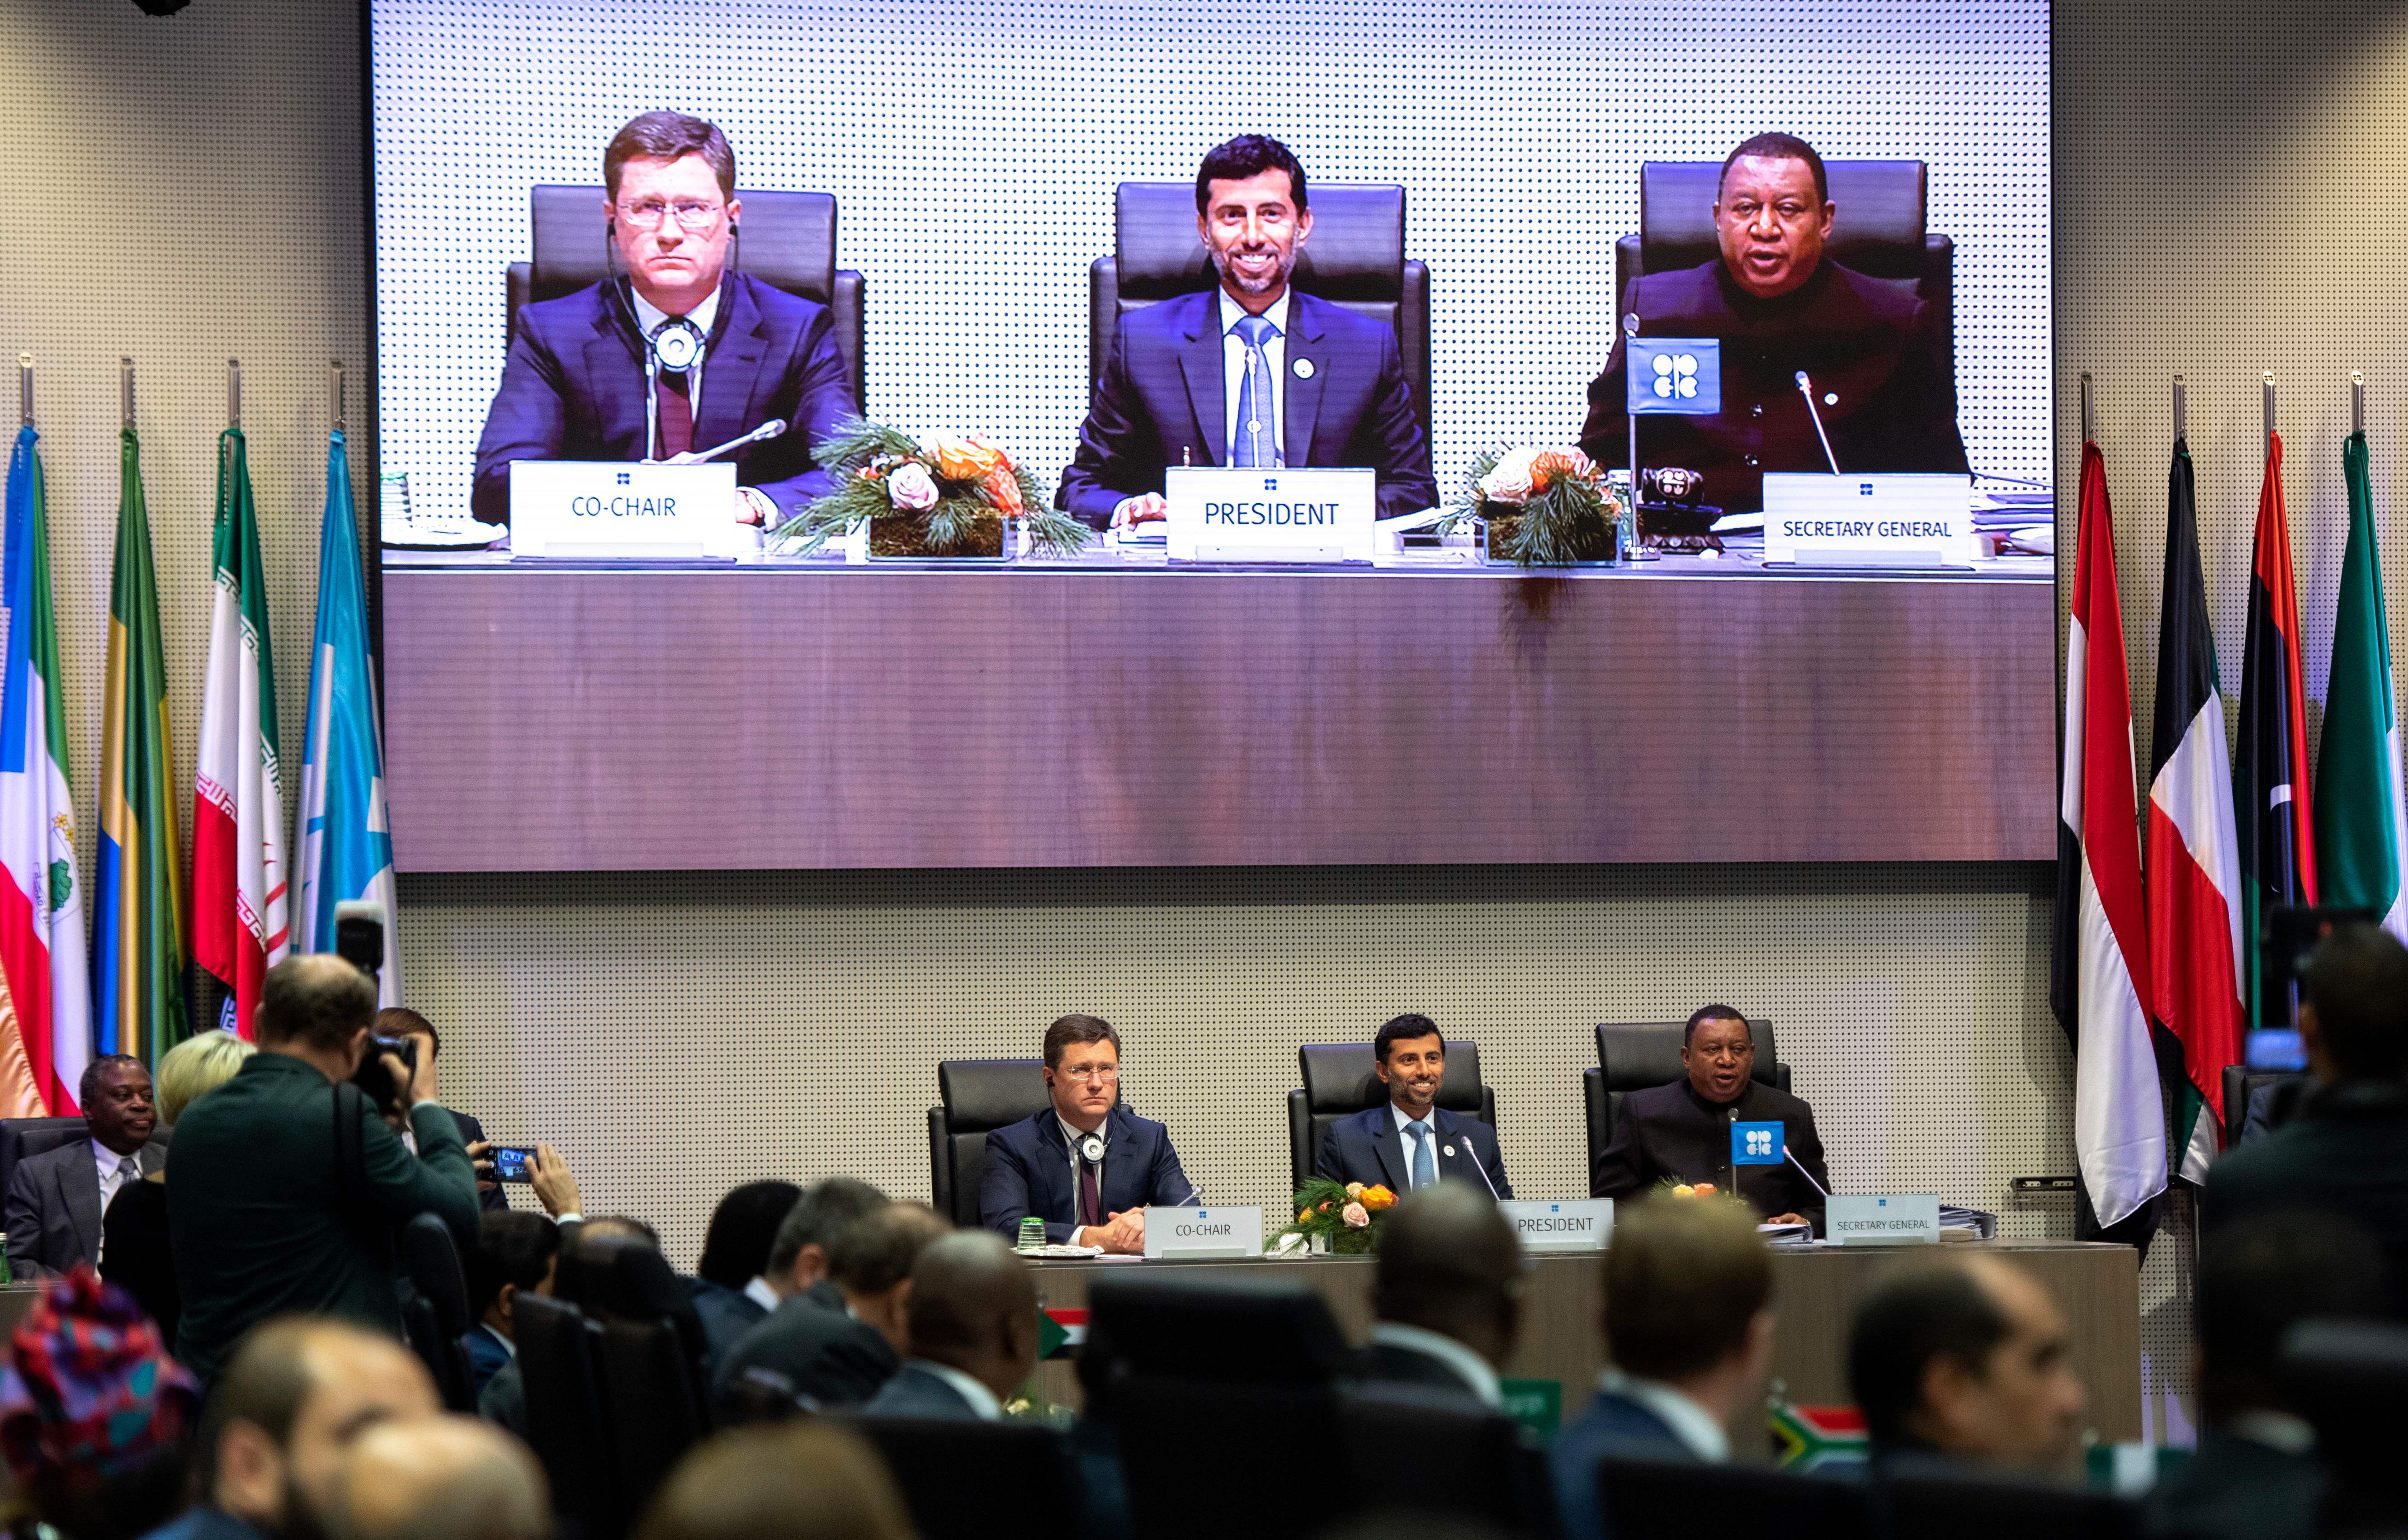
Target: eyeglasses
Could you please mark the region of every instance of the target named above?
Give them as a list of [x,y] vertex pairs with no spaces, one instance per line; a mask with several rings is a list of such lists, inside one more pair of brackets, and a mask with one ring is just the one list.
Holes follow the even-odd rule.
[[647,199],[632,204],[623,203],[616,206],[619,216],[638,230],[657,229],[666,218],[673,218],[679,226],[689,233],[710,229],[725,210],[724,205],[697,200],[678,200],[673,202]]
[[1064,1070],[1060,1072],[1065,1077],[1077,1082],[1093,1083],[1117,1082],[1118,1071],[1116,1067],[1101,1066],[1082,1066],[1078,1068]]

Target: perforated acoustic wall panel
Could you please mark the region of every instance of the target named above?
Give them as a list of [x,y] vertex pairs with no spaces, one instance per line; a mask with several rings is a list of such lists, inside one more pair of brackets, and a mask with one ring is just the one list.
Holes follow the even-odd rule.
[[669,105],[713,119],[730,134],[743,186],[829,191],[840,203],[838,261],[867,275],[868,401],[874,415],[910,428],[982,428],[1020,455],[1048,488],[1071,452],[1087,400],[1087,264],[1111,250],[1112,187],[1122,180],[1191,180],[1205,149],[1242,130],[1284,136],[1317,180],[1400,182],[1408,189],[1408,252],[1433,269],[1433,449],[1444,482],[1484,443],[1572,436],[1610,339],[1612,239],[1637,228],[1637,167],[1645,159],[1718,160],[1742,137],[1772,126],[1803,134],[1829,156],[1930,162],[1929,227],[1955,237],[1961,419],[1976,467],[2014,476],[2044,476],[2049,309],[2047,6],[2040,0],[1932,5],[1792,0],[1434,0],[1398,8],[1321,0],[1274,6],[1189,0],[878,0],[860,6],[708,0],[664,6],[375,0],[380,341],[386,368],[388,472],[406,469],[422,506],[457,509],[505,350],[504,267],[527,256],[527,186],[599,182],[602,147],[633,113]]

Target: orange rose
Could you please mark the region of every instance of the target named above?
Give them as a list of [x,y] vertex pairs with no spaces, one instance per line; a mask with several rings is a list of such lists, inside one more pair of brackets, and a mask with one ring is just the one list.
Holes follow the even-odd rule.
[[1325,1213],[1329,1211],[1333,1203],[1329,1201],[1326,1201],[1319,1205],[1317,1211]]
[[950,481],[979,481],[989,477],[998,467],[1010,464],[1007,456],[974,435],[965,438],[938,435],[928,439],[924,447],[934,461],[939,474]]
[[1717,1190],[1712,1183],[1700,1183],[1694,1186],[1693,1191],[1696,1196],[1706,1197],[1713,1196]]
[[1563,478],[1589,479],[1594,477],[1596,468],[1586,455],[1576,450],[1546,450],[1537,454],[1532,461],[1532,477],[1534,493]]
[[1396,1194],[1383,1185],[1375,1185],[1365,1188],[1358,1196],[1359,1201],[1368,1211],[1378,1212],[1393,1206],[1397,1202]]
[[1003,458],[997,466],[986,473],[982,483],[988,499],[1006,517],[1018,516],[1025,509],[1018,480],[1009,460]]

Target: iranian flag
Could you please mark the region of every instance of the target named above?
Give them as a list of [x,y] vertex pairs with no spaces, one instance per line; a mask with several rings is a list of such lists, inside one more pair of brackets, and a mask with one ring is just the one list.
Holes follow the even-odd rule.
[[2155,1015],[2179,1043],[2186,1074],[2174,1099],[2174,1136],[2183,1141],[2182,1175],[2197,1183],[2219,1148],[2223,1119],[2221,1071],[2240,1058],[2244,1024],[2241,992],[2244,977],[2239,857],[2218,669],[2208,612],[2198,535],[2193,465],[2185,441],[2176,440],[2172,464],[2146,832],[2148,930]]
[[2313,905],[2318,901],[2317,867],[2310,806],[2298,608],[2281,482],[2281,440],[2270,433],[2256,530],[2233,781],[2243,906],[2243,934],[2252,942],[2245,953],[2250,1023],[2289,1022],[2288,1001],[2263,1000],[2257,939],[2266,909],[2286,905]]
[[287,884],[278,729],[265,580],[244,436],[237,426],[222,433],[214,536],[214,597],[195,773],[194,924],[195,959],[220,990],[215,1024],[250,1038],[265,972],[282,959],[288,950]]
[[2329,687],[2315,786],[2314,821],[2319,883],[2324,902],[2370,908],[2382,915],[2382,927],[2408,942],[2408,906],[2402,900],[2401,827],[2403,812],[2401,750],[2376,547],[2366,438],[2362,431],[2350,434],[2344,453],[2350,519],[2340,578]]
[[2083,451],[2075,574],[2068,650],[2052,1005],[2075,1049],[2075,1143],[2085,1197],[2102,1231],[2137,1217],[2146,1227],[2150,1203],[2166,1187],[2167,1166],[2161,1096],[2144,999],[2151,978],[2142,882],[2128,684],[2114,561],[2112,525],[2101,455],[2095,443]]

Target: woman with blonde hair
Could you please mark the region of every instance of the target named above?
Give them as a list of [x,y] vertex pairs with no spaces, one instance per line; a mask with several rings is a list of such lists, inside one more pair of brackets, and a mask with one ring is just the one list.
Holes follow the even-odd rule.
[[[164,1167],[142,1181],[125,1183],[111,1202],[104,1216],[102,1276],[127,1288],[158,1325],[166,1342],[174,1343],[180,1313],[180,1292],[172,1268]],[[165,1134],[194,1101],[232,1078],[256,1050],[255,1044],[229,1031],[213,1029],[194,1035],[168,1051],[157,1063],[154,1080],[157,1109]],[[169,1160],[172,1164],[172,1138],[168,1137]]]

